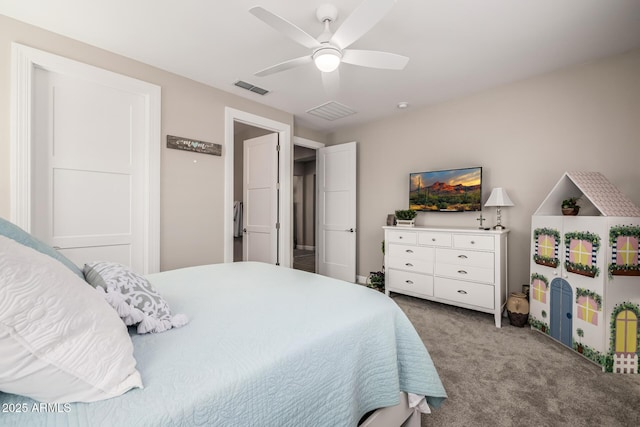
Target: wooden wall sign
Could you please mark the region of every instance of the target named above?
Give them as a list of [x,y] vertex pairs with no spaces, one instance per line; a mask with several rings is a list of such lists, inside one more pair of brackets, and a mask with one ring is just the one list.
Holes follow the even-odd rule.
[[177,149],[182,150],[213,155],[221,156],[221,145],[213,143],[189,139],[168,135],[167,136],[167,148]]

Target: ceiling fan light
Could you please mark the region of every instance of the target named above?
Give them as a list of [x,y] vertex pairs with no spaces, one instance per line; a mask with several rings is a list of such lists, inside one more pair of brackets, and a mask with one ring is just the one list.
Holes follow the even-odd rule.
[[331,72],[337,69],[341,61],[341,55],[336,49],[328,48],[318,50],[313,56],[314,63],[319,70],[323,72]]

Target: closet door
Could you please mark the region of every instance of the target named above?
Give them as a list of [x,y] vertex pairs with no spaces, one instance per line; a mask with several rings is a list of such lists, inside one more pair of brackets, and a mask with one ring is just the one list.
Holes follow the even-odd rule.
[[104,260],[122,263],[141,273],[145,273],[144,234],[144,215],[145,209],[144,176],[145,101],[142,95],[86,80],[78,77],[41,69],[35,69],[34,124],[34,148],[32,233],[53,246],[81,267],[85,263],[97,260]]

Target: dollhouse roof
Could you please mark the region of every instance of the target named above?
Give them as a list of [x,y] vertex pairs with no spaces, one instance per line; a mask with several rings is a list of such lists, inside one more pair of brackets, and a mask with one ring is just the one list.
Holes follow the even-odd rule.
[[581,207],[580,214],[594,216],[636,217],[640,217],[640,208],[636,205],[604,176],[598,172],[566,172],[554,187],[533,215],[560,215],[560,207],[563,200],[572,197],[580,197],[578,203]]

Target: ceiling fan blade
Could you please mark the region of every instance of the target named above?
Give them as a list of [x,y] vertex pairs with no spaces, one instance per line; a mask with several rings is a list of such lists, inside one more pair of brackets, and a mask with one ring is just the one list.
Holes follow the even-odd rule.
[[348,49],[343,51],[342,62],[372,68],[396,70],[403,70],[409,60],[409,58],[401,55],[380,51],[360,50]]
[[331,38],[331,42],[336,44],[342,49],[344,49],[360,38],[367,32],[385,16],[396,2],[398,0],[364,0],[345,20]]
[[249,9],[249,12],[276,30],[284,34],[301,45],[311,49],[319,47],[320,43],[316,39],[294,24],[275,14],[259,6],[256,6]]
[[286,61],[259,71],[254,74],[255,76],[262,77],[266,76],[289,69],[306,64],[312,62],[311,56],[305,56]]

